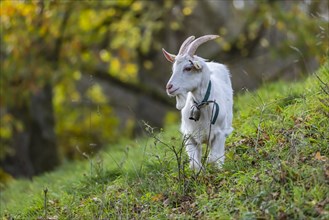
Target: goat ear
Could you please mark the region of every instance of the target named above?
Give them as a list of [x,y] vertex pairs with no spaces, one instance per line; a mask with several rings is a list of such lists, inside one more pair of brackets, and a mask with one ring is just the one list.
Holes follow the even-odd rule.
[[195,69],[199,70],[202,69],[202,65],[197,61],[195,61],[189,60],[189,62],[193,65]]
[[171,54],[167,52],[163,47],[162,50],[162,51],[165,57],[169,62],[173,63],[175,60],[176,55]]
[[176,108],[179,110],[181,110],[185,107],[187,98],[186,95],[180,94],[181,95],[177,95],[176,98]]

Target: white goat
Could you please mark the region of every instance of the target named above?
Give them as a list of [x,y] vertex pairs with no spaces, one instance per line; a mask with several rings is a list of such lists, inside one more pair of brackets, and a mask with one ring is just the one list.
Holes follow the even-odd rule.
[[177,56],[169,53],[163,49],[163,53],[166,59],[173,64],[173,73],[166,86],[167,94],[172,97],[176,97],[176,108],[181,111],[181,131],[186,138],[186,149],[190,159],[190,168],[200,170],[202,167],[201,161],[202,153],[202,143],[207,143],[209,147],[209,151],[207,163],[216,163],[220,168],[225,158],[225,138],[233,131],[232,124],[233,89],[232,89],[229,71],[224,65],[213,62],[207,62],[202,58],[194,55],[198,47],[202,44],[220,36],[214,35],[207,35],[196,39],[192,36],[186,39],[181,46]]

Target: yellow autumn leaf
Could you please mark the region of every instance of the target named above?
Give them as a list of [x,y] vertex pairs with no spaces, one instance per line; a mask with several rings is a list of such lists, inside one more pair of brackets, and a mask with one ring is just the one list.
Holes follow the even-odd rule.
[[132,63],[128,63],[127,65],[126,63],[126,67],[125,70],[126,74],[130,76],[131,77],[136,77],[137,72],[138,68],[137,65],[136,65]]
[[157,194],[155,195],[150,199],[154,202],[155,202],[163,200],[164,197],[163,194],[159,193],[161,194]]
[[185,16],[188,16],[192,14],[192,8],[188,7],[185,7],[185,9],[184,7],[182,11]]
[[107,101],[107,99],[103,92],[103,91],[102,87],[98,84],[94,84],[91,88],[88,89],[87,94],[88,98],[92,100],[93,102],[100,103],[106,103]]
[[328,159],[326,157],[321,155],[319,151],[315,154],[315,159],[318,160],[322,161],[326,161]]
[[110,67],[110,73],[114,74],[118,74],[118,73],[120,70],[121,66],[120,62],[118,58],[114,58],[111,60]]
[[111,55],[109,51],[104,49],[102,49],[99,53],[101,60],[105,62],[109,62],[111,58]]

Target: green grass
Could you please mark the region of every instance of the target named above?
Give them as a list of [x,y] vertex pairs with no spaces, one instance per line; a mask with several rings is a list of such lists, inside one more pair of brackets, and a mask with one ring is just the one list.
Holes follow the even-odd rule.
[[[158,132],[146,126],[150,137],[133,141],[125,141],[83,161],[64,165],[56,171],[29,180],[14,180],[1,194],[1,215],[3,219],[162,219],[174,218],[191,219],[197,218],[206,219],[329,219],[329,213],[329,72],[328,63],[316,73],[323,83],[314,75],[301,82],[291,83],[280,82],[264,86],[255,92],[246,92],[235,99],[234,131],[226,143],[226,162],[221,170],[208,166],[205,172],[195,173],[189,170],[186,155],[182,146],[182,140],[178,131],[178,125],[171,125]],[[44,189],[48,190],[45,198]]]

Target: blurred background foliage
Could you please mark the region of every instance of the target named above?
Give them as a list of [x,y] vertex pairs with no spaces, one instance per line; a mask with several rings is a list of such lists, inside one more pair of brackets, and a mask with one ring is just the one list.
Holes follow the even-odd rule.
[[277,1],[271,0],[226,1],[222,0],[188,1],[166,0],[113,0],[101,1],[21,0],[2,0],[1,5],[1,46],[0,115],[1,121],[0,176],[11,175],[15,177],[30,177],[53,169],[63,161],[75,159],[91,154],[123,137],[132,137],[142,134],[142,120],[153,126],[161,127],[166,123],[176,123],[179,118],[173,107],[173,100],[167,98],[164,87],[170,75],[170,66],[163,58],[161,52],[162,47],[176,54],[182,41],[190,35],[219,34],[221,38],[200,48],[198,53],[202,56],[228,65],[231,70],[233,83],[236,93],[244,89],[254,89],[265,82],[281,79],[294,80],[311,73],[328,58],[328,0]]

